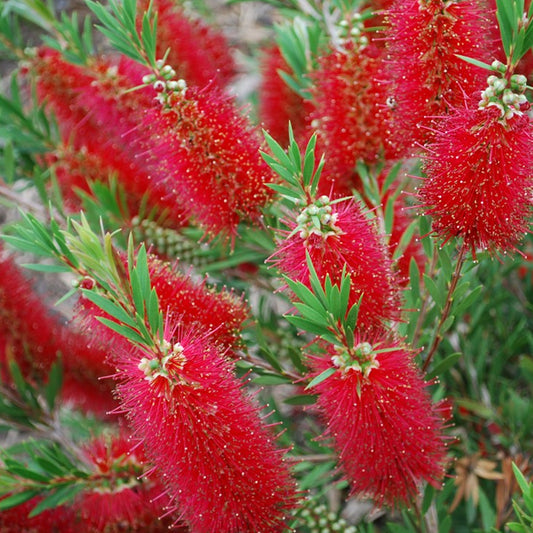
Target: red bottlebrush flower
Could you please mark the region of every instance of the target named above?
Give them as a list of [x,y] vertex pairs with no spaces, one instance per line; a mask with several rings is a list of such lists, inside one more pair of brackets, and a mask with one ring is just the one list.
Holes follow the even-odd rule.
[[89,181],[107,181],[114,175],[127,194],[131,217],[154,210],[160,218],[160,224],[172,227],[182,227],[185,221],[184,213],[176,199],[161,182],[153,177],[154,171],[146,157],[139,157],[148,149],[137,127],[145,111],[152,105],[153,90],[149,88],[129,92],[125,90],[139,85],[146,70],[123,57],[117,65],[103,58],[87,66],[72,65],[65,61],[57,51],[41,48],[32,63],[31,73],[36,76],[38,96],[56,116],[64,143],[44,159],[55,169],[59,182],[68,202],[67,206],[77,210],[80,205],[75,193],[74,186],[87,192]]
[[63,398],[74,402],[79,407],[101,414],[115,406],[111,393],[111,386],[98,380],[100,376],[111,374],[112,368],[106,363],[106,352],[88,347],[89,340],[80,333],[62,323],[43,302],[42,297],[38,295],[13,260],[0,249],[0,268],[2,272],[0,279],[0,361],[4,375],[8,358],[12,357],[20,367],[22,372],[27,379],[43,383],[52,365],[60,355],[64,374],[64,383],[61,393]]
[[446,455],[446,443],[442,432],[444,408],[433,406],[427,389],[428,383],[424,381],[413,362],[414,353],[399,342],[383,337],[370,337],[368,342],[358,337],[350,354],[346,349],[330,347],[322,357],[314,357],[310,360],[313,370],[311,378],[329,369],[336,369],[334,374],[314,387],[318,395],[317,405],[327,426],[325,435],[332,438],[340,459],[341,467],[352,486],[352,493],[374,499],[377,504],[393,506],[412,503],[424,481],[438,488],[445,473]]
[[280,532],[285,530],[284,519],[288,510],[294,506],[295,486],[283,461],[283,452],[275,448],[274,438],[262,423],[258,408],[242,393],[242,382],[234,377],[231,364],[207,335],[198,335],[194,329],[180,332],[172,338],[169,331],[160,353],[146,353],[140,361],[127,352],[117,359],[118,379],[117,392],[136,436],[142,440],[148,458],[159,473],[163,474],[168,494],[175,503],[182,518],[195,533],[236,533],[244,531]]
[[189,327],[194,325],[203,330],[215,332],[214,339],[222,349],[234,349],[242,345],[240,334],[243,325],[249,317],[249,311],[245,301],[234,293],[225,289],[218,291],[206,286],[205,282],[194,283],[189,276],[181,274],[174,268],[156,260],[150,260],[150,274],[152,285],[156,290],[161,308],[173,323],[179,322]]
[[[333,284],[339,284],[343,267],[351,277],[351,289],[349,305],[357,303],[362,295],[358,318],[358,328],[362,330],[381,329],[386,321],[396,321],[400,315],[400,291],[398,282],[393,272],[392,263],[373,223],[369,221],[357,203],[345,200],[334,204],[329,203],[329,197],[323,196],[305,208],[295,221],[287,222],[292,232],[279,246],[272,261],[280,270],[292,279],[310,286],[309,271],[306,262],[306,252],[308,252],[321,282],[329,275]],[[312,223],[311,215],[320,221],[320,230]]]
[[333,189],[339,195],[351,194],[351,190],[357,179],[355,172],[356,163],[360,159],[367,163],[375,163],[380,157],[391,158],[394,154],[394,150],[389,144],[390,130],[389,125],[390,111],[386,104],[387,96],[387,87],[384,83],[384,50],[371,43],[363,47],[348,42],[345,50],[337,50],[322,58],[320,62],[320,68],[311,75],[314,81],[313,96],[316,108],[312,114],[313,126],[317,128],[325,155],[326,162],[321,180],[320,190],[327,194]]
[[53,316],[40,297],[34,290],[30,281],[26,278],[10,256],[0,247],[0,269],[2,273],[0,277],[0,360],[3,367],[6,363],[8,357],[12,357],[18,364],[25,376],[42,379],[43,375],[57,358],[59,346],[57,340],[61,333],[62,327],[57,317]]
[[[532,122],[528,115],[518,110],[512,111],[505,103],[493,102],[487,105],[471,103],[442,120],[434,142],[429,148],[425,160],[425,172],[427,176],[419,190],[418,195],[422,205],[433,218],[433,230],[446,241],[454,236],[463,237],[465,245],[475,253],[476,248],[488,249],[492,252],[511,250],[528,230],[531,205],[533,162],[532,150],[533,134]],[[496,85],[504,80],[491,76]],[[507,119],[502,113],[512,115]],[[512,98],[520,96],[508,93]]]
[[159,108],[154,109],[144,117],[144,128],[147,136],[146,143],[151,149],[154,165],[158,165],[159,174],[165,182],[167,189],[181,204],[184,209],[210,234],[234,237],[241,219],[258,220],[263,207],[272,195],[264,183],[275,181],[271,170],[262,159],[259,152],[260,142],[255,132],[244,117],[239,115],[229,98],[217,90],[206,88],[200,91],[195,88],[186,88],[179,82],[172,82],[180,86],[177,91],[161,95],[168,100]]
[[[225,289],[218,291],[206,286],[205,281],[195,283],[191,278],[153,256],[149,256],[149,271],[152,286],[158,295],[160,309],[172,322],[189,327],[194,326],[205,331],[216,332],[215,339],[221,349],[237,349],[241,344],[240,332],[244,323],[249,317],[248,308],[245,301],[232,292]],[[129,344],[123,338],[96,320],[98,316],[110,317],[85,298],[80,298],[77,307],[77,315],[82,324],[85,332],[106,346],[121,344],[121,350],[125,350]]]
[[296,140],[310,127],[310,119],[309,114],[312,108],[311,102],[305,100],[286,83],[280,75],[278,71],[290,72],[290,68],[284,58],[278,46],[272,46],[264,50],[261,61],[261,83],[259,89],[259,116],[269,134],[282,146],[289,144],[288,125],[290,121]]
[[[186,80],[189,85],[203,87],[211,83],[215,83],[222,88],[236,75],[236,65],[231,53],[231,47],[224,34],[209,26],[199,18],[194,19],[186,15],[176,0],[153,0],[152,5],[152,10],[157,13],[157,34],[156,57],[163,58],[167,52],[166,61],[176,70],[178,77]],[[148,6],[150,1],[143,0],[138,10],[141,14]]]
[[443,116],[453,107],[461,103],[466,93],[483,83],[485,71],[459,58],[456,54],[490,62],[492,44],[487,40],[488,24],[483,12],[482,3],[477,0],[469,0],[449,2],[444,0],[396,0],[389,11],[386,35],[390,61],[389,69],[392,80],[389,103],[393,110],[391,131],[394,136],[394,141],[408,151],[417,143],[424,144],[431,140],[435,117]]
[[[74,510],[81,520],[79,527],[83,533],[91,533],[121,531],[125,528],[132,532],[153,533],[167,531],[177,517],[168,516],[162,518],[164,502],[169,500],[164,496],[157,498],[164,490],[163,485],[156,480],[141,476],[151,465],[147,466],[142,447],[129,441],[124,434],[108,437],[98,437],[83,447],[87,461],[94,469],[92,476],[94,487],[83,491],[76,498],[73,505]],[[186,528],[176,527],[176,531],[186,532]]]
[[0,533],[78,533],[80,530],[75,522],[75,517],[71,509],[67,506],[61,506],[46,510],[33,518],[27,517],[33,508],[40,503],[43,497],[37,496],[24,503],[0,512]]

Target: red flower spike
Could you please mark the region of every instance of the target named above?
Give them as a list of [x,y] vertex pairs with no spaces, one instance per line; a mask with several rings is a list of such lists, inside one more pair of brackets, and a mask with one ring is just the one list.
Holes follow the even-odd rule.
[[[108,181],[113,174],[126,191],[131,216],[142,215],[152,210],[158,213],[161,225],[179,228],[185,223],[184,212],[169,193],[150,165],[150,159],[136,155],[145,153],[146,147],[138,126],[146,109],[152,106],[152,88],[127,92],[126,90],[139,85],[146,70],[123,57],[117,65],[108,60],[100,59],[87,66],[72,65],[65,61],[57,51],[41,48],[33,62],[31,72],[36,75],[38,96],[56,116],[64,143],[55,152],[45,157],[46,162],[56,170],[58,180],[70,208],[79,209],[80,203],[75,194],[74,187],[87,191],[89,181]],[[143,207],[144,213],[138,213]]]
[[188,327],[195,325],[201,330],[213,332],[212,340],[222,349],[235,349],[242,345],[240,333],[249,316],[248,306],[244,300],[231,291],[224,289],[217,291],[206,286],[205,281],[198,283],[194,283],[189,276],[181,274],[175,269],[155,259],[151,259],[149,265],[151,282],[158,295],[160,307],[164,312],[166,317],[175,323],[180,322]]
[[0,268],[2,272],[0,279],[0,361],[4,376],[7,371],[6,366],[8,357],[13,357],[26,378],[32,381],[43,382],[54,363],[60,354],[64,375],[64,383],[61,393],[64,399],[72,400],[78,407],[94,412],[103,413],[114,406],[110,386],[98,380],[100,376],[108,375],[112,370],[106,361],[106,352],[88,348],[89,339],[80,333],[62,323],[43,302],[42,297],[35,292],[31,284],[11,258],[0,248]]
[[528,230],[531,205],[533,158],[531,149],[533,141],[532,121],[527,114],[514,114],[508,119],[502,118],[502,109],[495,103],[480,108],[473,102],[466,107],[456,109],[453,114],[443,119],[425,158],[425,172],[427,176],[417,194],[422,205],[433,218],[433,230],[446,241],[454,236],[462,237],[466,246],[474,253],[477,248],[487,249],[492,252],[512,250]]
[[[194,282],[191,278],[153,256],[149,256],[149,269],[151,284],[158,294],[159,306],[165,316],[174,323],[189,327],[194,326],[213,333],[212,341],[222,350],[229,350],[228,355],[240,347],[242,342],[240,334],[242,327],[249,317],[248,307],[244,300],[231,291],[224,289],[217,291],[206,286],[205,281]],[[97,341],[101,347],[116,347],[120,351],[127,351],[129,346],[128,341],[99,322],[96,317],[112,318],[83,296],[78,302],[76,312],[77,318],[80,322],[85,333]]]
[[412,503],[424,481],[438,488],[445,473],[446,455],[446,440],[442,433],[444,418],[449,410],[431,405],[431,398],[427,390],[428,382],[424,381],[413,362],[414,352],[398,342],[384,337],[369,337],[369,342],[358,336],[351,354],[332,345],[322,357],[312,357],[310,361],[313,370],[310,379],[329,369],[336,369],[334,374],[314,387],[318,395],[317,405],[327,426],[325,435],[332,438],[340,460],[341,467],[351,485],[351,494],[371,498],[379,505],[398,506]]
[[61,506],[46,510],[32,518],[28,517],[33,508],[39,504],[43,498],[38,496],[26,502],[6,510],[0,511],[0,533],[81,533],[78,524],[75,523],[75,516],[71,509],[67,506]]
[[283,458],[283,451],[275,449],[274,438],[262,423],[258,408],[242,393],[242,382],[234,377],[231,364],[205,334],[200,336],[195,329],[181,331],[172,338],[168,331],[160,353],[145,353],[141,360],[133,358],[127,352],[117,359],[119,382],[117,390],[136,437],[141,439],[149,459],[164,478],[168,494],[175,503],[182,518],[195,533],[281,532],[285,530],[284,517],[295,504],[295,487]]
[[180,86],[179,92],[163,93],[165,100],[161,107],[154,109],[145,116],[144,123],[147,146],[151,146],[151,153],[159,175],[167,178],[165,182],[168,192],[180,201],[182,206],[211,236],[222,235],[234,238],[240,219],[258,221],[263,207],[272,195],[265,184],[274,181],[273,173],[259,155],[260,140],[245,118],[239,115],[231,100],[216,89],[206,88],[200,91],[193,87],[185,88],[182,80],[174,82]]
[[[141,447],[130,442],[123,433],[109,437],[100,437],[85,445],[84,450],[87,460],[94,470],[91,478],[95,484],[95,490],[88,489],[78,495],[72,507],[81,519],[80,527],[83,533],[92,533],[117,531],[125,528],[132,532],[153,533],[167,531],[177,517],[167,516],[161,520],[162,507],[168,498],[157,498],[164,490],[163,485],[154,478],[140,477],[146,469],[146,460]],[[174,531],[189,531],[184,527],[176,527]]]
[[259,88],[259,116],[265,128],[269,133],[281,146],[289,145],[288,128],[289,121],[292,126],[295,139],[299,140],[310,126],[310,119],[309,114],[312,108],[311,102],[305,100],[297,93],[287,85],[280,75],[279,71],[287,72],[291,71],[278,46],[272,46],[263,51],[261,62],[261,84]]
[[470,94],[473,88],[483,84],[486,71],[459,58],[458,54],[490,63],[493,45],[487,39],[489,24],[479,0],[448,1],[444,0],[396,0],[389,11],[386,35],[390,60],[389,69],[392,80],[389,103],[392,109],[394,142],[410,152],[416,144],[424,144],[431,140],[435,117],[447,114],[449,110],[463,101],[465,93]]
[[[380,330],[386,321],[397,321],[400,316],[400,288],[392,267],[392,262],[381,240],[374,224],[370,221],[357,203],[347,200],[331,205],[328,198],[324,196],[305,208],[295,221],[288,222],[292,233],[281,243],[271,260],[279,270],[291,278],[310,287],[309,272],[306,261],[306,251],[310,256],[320,280],[323,284],[328,273],[333,284],[339,284],[343,267],[346,266],[346,273],[351,276],[351,291],[349,301],[350,306],[358,302],[362,295],[358,318],[358,330]],[[320,231],[311,224],[309,216],[316,211],[321,221]]]
[[320,190],[326,194],[330,194],[332,186],[336,194],[342,196],[349,194],[357,179],[355,172],[356,163],[360,159],[369,164],[378,161],[381,157],[389,158],[394,156],[395,150],[388,142],[391,134],[389,125],[390,111],[386,104],[387,96],[387,86],[383,83],[384,75],[384,50],[372,43],[361,48],[348,42],[345,50],[334,51],[321,59],[319,69],[311,75],[314,81],[313,96],[317,111],[312,113],[313,127],[317,128],[319,135],[319,150],[325,151],[326,162],[321,179]]
[[141,15],[151,2],[153,12],[157,13],[157,33],[156,58],[166,57],[166,62],[176,70],[178,77],[186,80],[189,85],[201,87],[214,83],[221,88],[229,83],[236,73],[236,64],[230,52],[232,48],[223,33],[209,26],[199,18],[192,18],[187,16],[176,0],[144,0],[139,3],[138,11]]

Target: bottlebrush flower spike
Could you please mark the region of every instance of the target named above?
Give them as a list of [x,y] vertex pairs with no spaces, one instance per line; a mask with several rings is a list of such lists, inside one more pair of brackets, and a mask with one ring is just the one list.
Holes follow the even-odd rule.
[[0,362],[4,376],[9,356],[13,358],[19,366],[24,376],[31,381],[43,382],[59,355],[64,372],[62,394],[63,398],[72,401],[80,408],[94,412],[102,413],[116,406],[112,398],[110,384],[99,381],[100,377],[112,373],[112,367],[107,363],[106,352],[89,347],[89,339],[72,327],[67,327],[43,302],[42,297],[35,292],[32,285],[12,259],[0,248],[0,268],[2,272],[0,279]]
[[[157,498],[164,491],[164,487],[155,477],[149,479],[142,474],[152,467],[147,463],[141,446],[129,440],[123,430],[117,435],[99,437],[86,444],[82,450],[88,463],[93,470],[94,486],[80,493],[73,504],[74,511],[81,519],[81,530],[85,533],[94,533],[127,529],[132,532],[153,533],[167,531],[177,517],[168,516],[161,518],[165,497]],[[189,529],[176,526],[175,531],[184,533]]]
[[[151,3],[153,13],[157,13],[157,32],[156,57],[166,57],[166,61],[175,69],[179,78],[186,79],[189,84],[201,87],[214,83],[220,87],[224,87],[236,75],[236,66],[231,51],[232,47],[228,42],[224,34],[207,25],[202,19],[188,16],[177,0],[144,0],[139,2],[138,13],[142,14]],[[139,26],[143,17],[139,17]]]
[[259,154],[260,140],[245,118],[239,114],[229,98],[214,88],[199,89],[187,86],[186,81],[173,79],[176,73],[170,66],[160,64],[163,80],[156,80],[153,87],[158,91],[161,105],[147,113],[144,120],[144,130],[146,134],[146,145],[151,147],[151,154],[161,176],[166,176],[166,186],[169,193],[175,196],[182,206],[212,236],[220,235],[234,237],[241,219],[258,221],[263,207],[272,195],[264,183],[275,181],[271,171]]
[[[206,331],[217,331],[214,339],[221,349],[238,349],[242,342],[240,333],[244,323],[249,317],[249,312],[245,301],[231,291],[224,289],[217,291],[206,286],[205,281],[197,282],[193,281],[190,276],[179,272],[176,265],[172,267],[153,256],[149,256],[148,261],[151,284],[158,294],[159,306],[166,316],[174,322],[189,327],[194,326]],[[77,305],[76,313],[84,331],[106,346],[120,345],[125,349],[129,344],[120,336],[98,322],[95,317],[106,315],[102,311],[86,298],[80,298]]]
[[325,435],[332,438],[340,460],[341,468],[351,484],[351,494],[371,498],[379,505],[395,506],[412,503],[424,481],[438,488],[445,473],[446,455],[446,440],[443,435],[444,409],[440,406],[433,406],[427,389],[428,383],[424,381],[413,362],[414,353],[399,342],[382,336],[371,337],[357,336],[351,350],[330,346],[322,357],[314,356],[310,360],[313,371],[309,377],[317,376],[330,369],[334,370],[333,374],[313,387],[318,396],[317,405],[327,426]]
[[39,49],[31,64],[30,73],[36,77],[37,93],[41,102],[56,116],[63,142],[43,158],[47,165],[55,169],[59,184],[66,198],[68,208],[79,209],[80,202],[76,195],[75,186],[86,192],[90,181],[108,181],[113,174],[127,193],[131,217],[140,214],[140,209],[157,212],[162,225],[177,228],[183,226],[186,220],[183,211],[160,181],[153,178],[154,169],[148,165],[148,158],[141,158],[134,154],[144,153],[146,149],[137,127],[145,110],[152,105],[152,93],[150,88],[127,92],[131,87],[139,84],[146,70],[124,57],[116,64],[108,59],[99,58],[88,65],[73,65],[64,60],[57,51],[44,47]]
[[388,101],[392,111],[392,132],[396,143],[411,152],[415,144],[424,144],[431,140],[435,117],[446,115],[449,110],[463,101],[464,93],[483,84],[484,70],[461,59],[456,54],[478,59],[490,63],[493,45],[487,38],[489,24],[483,11],[483,3],[476,0],[448,1],[443,0],[396,0],[389,11],[386,35],[390,60],[389,67],[392,84]]
[[512,250],[528,229],[531,204],[533,161],[532,149],[533,131],[530,117],[524,112],[529,106],[523,93],[526,86],[525,76],[515,75],[508,81],[495,75],[488,78],[489,86],[482,94],[481,102],[471,101],[443,119],[425,158],[425,178],[418,192],[418,196],[422,205],[433,218],[433,229],[438,235],[447,240],[454,236],[462,237],[466,246],[474,253],[477,248],[487,249],[492,252]]
[[83,533],[78,524],[75,523],[75,516],[70,507],[66,506],[61,506],[46,510],[36,516],[30,518],[29,515],[33,508],[39,504],[44,498],[37,496],[28,501],[16,506],[0,512],[0,531],[3,533],[51,533],[55,532],[68,533]]
[[311,102],[305,100],[286,83],[280,75],[278,71],[290,72],[290,68],[284,58],[278,46],[271,46],[263,51],[261,62],[261,83],[259,89],[259,115],[264,127],[277,142],[283,146],[289,143],[287,124],[291,123],[295,138],[300,139],[302,135],[309,127],[310,118],[309,114],[312,108]]
[[357,303],[362,296],[358,317],[358,328],[362,330],[381,329],[386,321],[396,321],[400,315],[400,288],[392,267],[392,263],[373,223],[369,221],[359,205],[352,200],[344,200],[332,203],[326,195],[307,205],[295,219],[287,222],[291,231],[280,243],[271,260],[281,272],[293,279],[310,287],[309,271],[306,261],[306,251],[316,269],[319,280],[324,283],[326,275],[330,276],[332,284],[339,284],[344,264],[351,278],[351,289],[349,301],[349,307]]
[[390,109],[385,105],[387,97],[387,87],[384,83],[384,50],[371,43],[364,46],[348,42],[343,50],[335,50],[320,60],[320,68],[311,75],[314,81],[313,98],[316,108],[312,115],[312,126],[318,130],[320,145],[326,156],[326,163],[321,179],[320,190],[326,194],[330,194],[332,187],[337,196],[351,195],[351,190],[357,182],[355,170],[356,163],[360,159],[367,163],[373,163],[383,156],[389,158],[393,156],[395,151],[389,143],[390,133],[389,121]]
[[234,377],[231,364],[210,337],[196,328],[178,331],[174,336],[167,326],[164,344],[158,353],[147,353],[139,360],[127,352],[117,357],[118,395],[136,436],[142,440],[149,460],[164,477],[168,495],[178,508],[179,514],[195,533],[281,532],[285,530],[284,517],[295,504],[295,487],[283,458],[283,451],[275,449],[274,438],[262,423],[258,408],[242,393],[242,382]]

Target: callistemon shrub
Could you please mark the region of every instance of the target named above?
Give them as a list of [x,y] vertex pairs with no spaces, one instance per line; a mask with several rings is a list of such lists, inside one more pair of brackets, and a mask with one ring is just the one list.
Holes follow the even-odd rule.
[[400,313],[401,290],[391,260],[374,223],[356,201],[352,199],[333,202],[326,196],[322,196],[309,204],[286,221],[291,231],[285,234],[272,258],[273,262],[282,273],[287,275],[292,279],[310,286],[310,272],[305,258],[308,254],[316,270],[319,279],[323,284],[328,274],[333,284],[339,284],[344,267],[351,278],[350,306],[361,300],[357,326],[361,330],[378,330],[388,323],[399,319]]
[[128,352],[117,354],[118,392],[122,406],[138,438],[142,441],[148,457],[164,480],[168,493],[181,518],[197,533],[233,533],[258,531],[281,532],[285,530],[287,513],[296,503],[296,490],[283,457],[284,452],[276,447],[274,434],[265,426],[259,407],[242,391],[243,383],[234,376],[232,365],[224,353],[212,339],[217,333],[209,334],[196,328],[178,330],[173,336],[168,332],[159,352],[145,352],[142,358],[134,357]]
[[[0,81],[0,237],[6,246],[0,246],[0,533],[154,533],[168,529],[185,533],[456,533],[531,530],[533,453],[533,312],[533,238],[530,232],[533,168],[532,91],[533,9],[531,0],[262,0],[258,2],[203,0],[86,0],[86,23],[75,12],[81,2],[9,0],[0,9],[0,77],[13,65],[18,71]],[[40,277],[37,291],[22,270],[23,264]]]
[[432,404],[427,385],[413,361],[415,353],[401,342],[384,335],[361,336],[357,335],[352,348],[330,345],[322,355],[310,357],[313,375],[317,376],[332,368],[335,373],[312,388],[318,395],[317,406],[327,426],[325,435],[332,438],[339,455],[341,468],[350,483],[352,494],[371,498],[379,504],[393,506],[412,503],[418,494],[420,483],[426,482],[438,488],[443,481],[446,461],[446,443],[443,433],[443,408]]
[[527,79],[521,75],[514,75],[509,79],[492,74],[488,79],[488,87],[476,98],[471,99],[466,105],[455,109],[448,117],[444,118],[435,137],[426,154],[424,169],[426,176],[418,193],[421,202],[433,219],[433,230],[446,241],[456,235],[464,239],[464,244],[474,252],[479,248],[494,252],[512,250],[528,230],[531,205],[531,180],[533,172],[533,159],[531,147],[533,133],[531,120],[528,114],[529,104],[523,93]]

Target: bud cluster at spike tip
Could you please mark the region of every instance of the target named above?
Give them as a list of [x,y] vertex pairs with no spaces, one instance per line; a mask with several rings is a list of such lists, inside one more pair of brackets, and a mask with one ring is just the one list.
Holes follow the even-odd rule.
[[[358,317],[358,330],[380,330],[386,322],[398,320],[400,313],[400,287],[386,248],[381,240],[374,223],[368,219],[358,203],[352,200],[344,200],[331,205],[328,197],[324,196],[305,208],[295,219],[287,222],[292,232],[280,242],[277,249],[270,259],[280,271],[294,280],[310,286],[309,271],[306,260],[306,253],[308,253],[317,273],[319,279],[323,284],[328,273],[333,284],[339,284],[344,264],[351,279],[350,306],[354,305],[362,297]],[[325,210],[320,217],[324,222],[320,230],[304,227],[306,214],[317,209]]]
[[283,532],[286,528],[285,518],[289,510],[296,505],[296,489],[283,458],[284,452],[275,447],[275,437],[264,424],[259,408],[242,390],[243,383],[233,375],[232,364],[209,336],[197,328],[180,328],[173,336],[167,326],[166,339],[160,354],[145,352],[141,360],[131,357],[131,353],[116,354],[119,399],[136,437],[142,441],[148,458],[161,477],[181,519],[196,533]]
[[480,101],[479,96],[464,107],[456,108],[452,114],[442,119],[434,141],[428,148],[424,163],[424,171],[426,175],[418,192],[418,197],[422,206],[433,219],[433,229],[444,241],[456,236],[463,238],[465,245],[475,254],[476,249],[487,249],[491,252],[504,252],[513,249],[528,230],[531,207],[533,164],[533,127],[528,113],[504,111],[510,118],[501,117],[505,105],[487,105],[485,98]]
[[413,361],[414,353],[399,342],[383,336],[368,337],[357,335],[351,354],[344,348],[329,346],[322,356],[310,356],[309,362],[312,369],[311,378],[329,369],[337,369],[334,374],[312,388],[318,395],[317,406],[327,427],[325,436],[332,438],[340,460],[340,466],[351,486],[351,494],[372,499],[379,505],[397,506],[405,504],[410,506],[418,494],[421,482],[426,482],[438,488],[445,474],[446,458],[446,441],[442,430],[448,415],[440,405],[432,405],[427,385]]
[[244,116],[240,115],[231,98],[215,88],[208,87],[203,89],[179,85],[181,80],[170,80],[181,88],[173,92],[167,91],[169,83],[160,83],[159,79],[153,86],[160,91],[161,106],[155,107],[145,115],[142,127],[145,135],[146,145],[150,147],[152,160],[159,174],[166,177],[165,184],[169,195],[174,196],[184,210],[210,235],[235,237],[239,222],[244,219],[254,222],[259,221],[261,210],[272,196],[265,184],[274,181],[273,173],[262,159],[259,152],[261,143],[257,132]]
[[388,76],[391,80],[389,103],[392,110],[392,133],[396,144],[403,147],[407,154],[417,144],[424,144],[431,140],[434,119],[446,114],[450,108],[459,104],[483,81],[486,71],[459,58],[457,54],[489,62],[494,47],[487,37],[489,25],[481,4],[478,0],[447,1],[443,0],[395,0],[388,11],[385,35],[388,49]]

